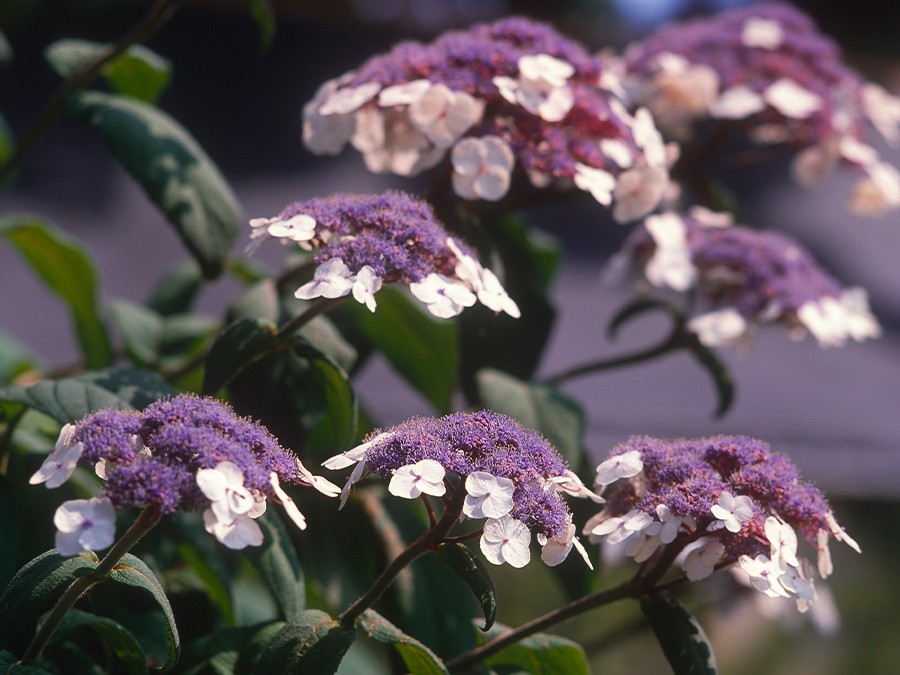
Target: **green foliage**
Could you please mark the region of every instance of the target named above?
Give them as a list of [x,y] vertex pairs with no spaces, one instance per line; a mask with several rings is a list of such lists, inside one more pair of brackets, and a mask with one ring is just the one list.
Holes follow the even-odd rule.
[[215,277],[221,272],[227,255],[242,225],[243,218],[238,204],[227,182],[205,152],[183,127],[161,110],[138,100],[92,91],[73,94],[68,103],[72,114],[96,130],[122,165],[140,185],[173,226],[207,277]]
[[676,675],[714,675],[716,671],[715,659],[707,638],[702,628],[690,612],[671,593],[661,593],[640,598],[640,606],[672,668]]
[[72,609],[63,618],[50,641],[50,645],[66,640],[73,633],[81,628],[88,628],[98,634],[129,675],[141,675],[148,672],[147,660],[143,650],[137,638],[121,624],[109,618],[101,617],[79,609]]
[[305,583],[304,573],[288,533],[278,516],[269,511],[257,520],[264,534],[263,546],[249,550],[248,554],[255,564],[271,591],[280,609],[283,618],[289,620],[293,618],[306,608]]
[[112,357],[108,336],[101,315],[98,300],[98,284],[94,264],[84,250],[75,242],[38,217],[25,215],[0,218],[0,232],[32,268],[37,277],[54,293],[62,299],[71,315],[83,356],[88,368],[100,368],[110,364]]
[[261,656],[256,672],[261,673],[301,673],[312,675],[330,675],[336,671],[341,660],[357,635],[354,629],[342,626],[324,611],[311,609],[302,612],[279,630]]
[[[498,670],[511,668],[534,675],[590,675],[590,669],[584,650],[576,643],[568,639],[548,634],[537,633],[503,649],[485,660],[486,665]],[[509,629],[499,624],[486,634],[477,636],[480,643],[501,635]]]
[[481,629],[485,631],[490,629],[495,622],[497,607],[496,591],[493,580],[482,559],[476,555],[467,547],[459,543],[443,543],[436,552],[437,558],[457,574],[470,588],[481,606],[485,619],[485,624]]
[[[140,45],[133,45],[125,51],[103,65],[101,72],[107,83],[116,93],[150,103],[154,103],[169,84],[171,77],[172,67],[169,61],[149,49]],[[93,65],[99,58],[104,58],[111,46],[79,39],[64,39],[53,43],[45,51],[45,57],[57,74],[66,78]]]
[[404,633],[386,619],[373,610],[367,610],[357,621],[357,627],[365,632],[367,636],[377,641],[392,645],[402,658],[411,675],[439,675],[449,673],[441,660],[424,644]]

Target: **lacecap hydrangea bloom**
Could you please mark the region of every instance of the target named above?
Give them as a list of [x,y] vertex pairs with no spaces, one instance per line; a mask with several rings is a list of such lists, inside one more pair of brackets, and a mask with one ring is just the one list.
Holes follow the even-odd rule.
[[412,499],[424,494],[439,498],[461,489],[466,493],[462,513],[470,519],[486,519],[480,542],[481,550],[488,562],[522,567],[530,561],[529,545],[534,532],[542,548],[541,558],[549,565],[560,564],[574,545],[588,559],[576,536],[571,514],[560,493],[603,501],[586,488],[550,443],[539,434],[500,414],[483,411],[472,413],[458,413],[439,418],[414,418],[386,430],[373,432],[361,445],[329,459],[322,465],[331,469],[340,469],[355,465],[342,493],[342,500],[346,500],[351,486],[370,473],[389,480],[389,492],[395,496]]
[[404,283],[435,317],[450,318],[478,301],[496,312],[504,312],[516,318],[520,316],[519,308],[506,292],[495,274],[480,265],[473,251],[462,241],[449,236],[426,202],[397,191],[389,191],[380,195],[354,195],[342,194],[290,204],[276,217],[251,219],[253,244],[273,237],[288,245],[298,245],[308,250],[316,249],[314,278],[296,290],[295,296],[302,299],[336,298],[351,295],[374,312],[377,305],[375,294],[387,283]]
[[820,490],[800,479],[796,469],[787,457],[771,451],[765,442],[741,436],[720,436],[698,439],[663,440],[649,437],[633,437],[613,450],[610,457],[597,467],[596,488],[607,497],[602,511],[587,522],[583,531],[594,541],[625,545],[627,555],[639,562],[651,560],[658,552],[679,553],[679,564],[689,580],[700,580],[720,569],[737,565],[749,576],[752,587],[768,596],[795,598],[801,611],[805,611],[816,597],[812,567],[798,548],[799,538],[805,538],[816,550],[818,575],[824,579],[833,572],[828,543],[831,536],[859,551],[857,543],[840,527]]
[[304,516],[281,486],[282,482],[311,486],[329,496],[336,497],[340,489],[322,477],[313,475],[260,424],[237,416],[230,407],[215,399],[183,394],[151,404],[142,411],[100,410],[63,427],[56,446],[29,482],[55,488],[67,481],[78,466],[91,467],[104,482],[97,497],[67,501],[58,508],[53,521],[57,527],[56,546],[62,555],[73,555],[85,549],[98,550],[110,546],[115,539],[115,515],[129,508],[154,509],[160,516],[179,511],[203,511],[204,528],[228,548],[237,549],[262,544],[263,534],[255,519],[266,511],[267,498],[281,504],[292,521],[303,530],[306,526]]
[[839,163],[855,167],[865,173],[855,186],[848,204],[853,211],[865,214],[880,214],[900,206],[900,175],[866,140],[871,127],[893,144],[900,136],[900,99],[875,84],[867,82],[842,63],[837,45],[818,31],[812,20],[788,4],[767,3],[729,10],[709,17],[665,25],[645,39],[628,46],[623,60],[624,80],[636,103],[650,108],[661,130],[672,138],[689,139],[698,120],[737,120],[755,143],[791,145],[798,150],[793,167],[796,179],[803,185],[817,184]]
[[620,222],[632,221],[652,211],[667,193],[668,167],[674,148],[666,148],[647,110],[639,110],[633,117],[616,98],[620,88],[616,77],[584,48],[546,25],[519,18],[511,18],[461,31],[448,32],[431,43],[402,42],[387,54],[371,58],[357,70],[325,83],[304,109],[304,139],[308,148],[318,154],[338,154],[349,141],[362,154],[369,170],[410,176],[434,166],[449,155],[452,166],[452,183],[456,194],[465,199],[497,201],[507,194],[517,167],[537,186],[543,188],[555,180],[589,191],[604,206],[615,202],[612,215]]
[[654,287],[694,293],[701,308],[688,325],[708,346],[717,346],[740,339],[757,323],[778,322],[788,327],[796,337],[810,332],[823,347],[841,346],[849,339],[859,341],[880,336],[880,326],[870,310],[866,291],[860,287],[844,288],[821,268],[807,251],[786,235],[770,231],[758,231],[732,224],[730,216],[695,207],[688,216],[670,212],[648,217],[629,237],[611,264],[612,277],[620,277],[632,270]]

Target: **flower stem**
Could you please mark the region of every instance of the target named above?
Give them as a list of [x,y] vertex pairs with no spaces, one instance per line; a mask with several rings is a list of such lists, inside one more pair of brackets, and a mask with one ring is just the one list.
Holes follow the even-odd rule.
[[35,635],[23,657],[18,663],[23,663],[39,658],[43,650],[64,616],[80,598],[96,585],[103,581],[132,547],[160,521],[161,514],[157,508],[149,507],[143,510],[132,525],[99,562],[96,568],[72,582],[57,602]]
[[400,572],[421,555],[435,548],[444,541],[446,536],[459,519],[466,494],[464,484],[460,482],[453,493],[440,519],[433,527],[426,531],[395,558],[385,569],[367,592],[347,608],[338,618],[343,626],[351,626],[360,615],[380,598]]
[[493,639],[445,663],[449,671],[464,671],[510,645],[531,635],[592,609],[607,605],[622,599],[635,596],[637,592],[629,580],[617,586],[580,598],[504,633]]
[[182,0],[157,0],[139,24],[103,51],[99,57],[72,73],[60,86],[32,125],[25,133],[20,141],[0,166],[0,183],[12,173],[27,153],[46,131],[65,112],[65,100],[68,95],[89,85],[101,72],[103,67],[133,45],[145,41],[175,13]]

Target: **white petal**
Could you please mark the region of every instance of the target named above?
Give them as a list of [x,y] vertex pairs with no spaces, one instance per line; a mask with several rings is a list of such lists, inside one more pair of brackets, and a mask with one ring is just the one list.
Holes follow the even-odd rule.
[[711,114],[715,117],[726,119],[741,119],[759,112],[765,108],[765,102],[761,96],[746,86],[738,85],[723,92],[718,99],[711,107]]
[[711,347],[715,347],[730,344],[742,336],[747,331],[747,322],[735,308],[725,308],[695,317],[688,321],[687,327],[691,332],[695,333],[702,344]]
[[786,78],[781,78],[769,86],[763,94],[764,101],[787,117],[797,119],[805,119],[822,107],[822,99],[817,95],[803,87],[793,80]]
[[596,483],[602,485],[608,485],[622,478],[628,478],[636,475],[642,471],[643,467],[640,452],[636,450],[633,450],[622,454],[614,456],[606,460],[596,467]]
[[782,45],[784,38],[783,31],[781,25],[778,21],[766,19],[759,17],[749,17],[744,23],[742,28],[741,41],[747,47],[755,47],[765,49],[774,50]]
[[270,483],[276,495],[281,502],[291,520],[297,525],[299,529],[303,530],[307,527],[305,518],[291,497],[280,486],[278,475],[274,471],[270,475]]

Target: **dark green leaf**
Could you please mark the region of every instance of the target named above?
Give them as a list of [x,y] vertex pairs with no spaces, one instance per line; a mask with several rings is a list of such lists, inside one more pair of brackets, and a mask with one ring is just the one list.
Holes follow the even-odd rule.
[[357,415],[356,399],[347,375],[340,367],[313,347],[298,343],[297,354],[309,360],[309,386],[318,393],[318,406],[306,412],[303,420],[304,426],[307,430],[307,451],[314,453],[319,450],[349,447],[356,437]]
[[641,598],[640,605],[667,659],[676,675],[714,675],[716,671],[715,658],[704,631],[687,609],[670,593],[662,593]]
[[263,653],[273,639],[284,626],[286,622],[276,621],[259,626],[254,626],[252,634],[248,636],[241,648],[235,670],[236,673],[250,673],[257,672],[257,666]]
[[328,318],[320,316],[315,318],[300,329],[298,335],[320,352],[346,373],[350,373],[357,361],[358,354],[356,350],[341,334]]
[[[127,50],[104,65],[101,71],[106,80],[115,92],[151,103],[156,100],[169,83],[172,68],[170,62],[142,45],[132,45]],[[109,48],[109,45],[78,39],[62,39],[50,45],[45,51],[45,57],[53,68],[61,77],[66,78],[77,70],[86,68],[103,56]]]
[[174,665],[177,660],[180,649],[180,640],[171,607],[165,592],[157,578],[145,563],[132,554],[125,554],[109,575],[109,579],[115,582],[138,588],[150,594],[156,601],[166,619],[166,623],[169,652],[168,658],[162,669],[166,669]]
[[211,395],[223,388],[247,367],[277,349],[279,345],[276,326],[269,322],[256,319],[241,319],[227,326],[214,342],[207,358],[203,389],[204,393]]
[[256,520],[263,530],[264,537],[262,546],[250,549],[247,554],[253,561],[271,591],[285,619],[292,619],[306,608],[305,584],[303,571],[288,533],[277,515],[269,511]]
[[470,549],[462,544],[456,543],[444,543],[438,549],[436,553],[439,560],[445,564],[457,574],[471,589],[482,608],[485,618],[485,624],[482,628],[485,632],[491,628],[495,620],[497,607],[496,592],[493,580],[481,558],[472,553]]
[[449,411],[456,384],[458,357],[457,329],[453,322],[434,318],[426,313],[421,306],[396,288],[384,288],[377,295],[378,308],[376,312],[371,312],[362,305],[352,303],[359,329],[365,336],[385,357],[394,369],[441,412]]
[[113,653],[119,660],[127,673],[134,675],[140,675],[148,672],[146,657],[138,640],[121,624],[111,619],[73,608],[68,611],[59,624],[51,639],[50,644],[61,642],[72,632],[82,627],[88,627],[98,634],[105,642]]
[[124,301],[114,301],[110,307],[111,316],[117,327],[122,339],[126,353],[131,361],[136,365],[143,368],[151,367],[157,363],[160,357],[163,326],[163,321],[157,313],[141,305]]
[[278,632],[262,655],[256,670],[260,675],[272,673],[302,673],[306,675],[330,675],[336,671],[343,657],[355,638],[355,630],[343,627],[326,613],[319,610],[305,610],[287,624]]
[[242,214],[231,189],[211,160],[185,129],[162,111],[138,101],[98,92],[83,91],[72,95],[70,106],[73,113],[99,132],[122,165],[143,188],[175,228],[207,277],[217,276],[242,225]]
[[357,627],[365,631],[368,636],[380,642],[393,645],[403,660],[411,675],[439,675],[449,673],[443,663],[426,645],[404,633],[389,621],[373,610],[367,610],[357,621]]
[[250,14],[257,26],[260,38],[261,51],[266,51],[270,48],[276,29],[276,18],[270,0],[247,0]]
[[714,417],[721,417],[727,412],[733,403],[735,392],[735,386],[733,378],[725,365],[717,356],[714,351],[702,343],[695,335],[690,341],[690,350],[701,365],[710,375],[716,389],[718,401],[717,407],[714,413]]
[[202,287],[202,278],[199,267],[192,261],[186,261],[173,269],[157,284],[147,302],[147,307],[162,315],[169,315],[185,313],[190,310],[196,297]]
[[55,601],[67,586],[79,576],[96,568],[98,559],[91,551],[71,557],[63,557],[53,549],[31,560],[16,573],[0,597],[0,644],[9,644],[10,640]]
[[577,401],[552,385],[522,381],[506,373],[491,369],[485,369],[476,374],[480,402],[487,408],[507,415],[521,422],[524,426],[538,430],[559,450],[571,465],[577,467],[583,455],[581,442],[584,429],[584,413]]
[[[515,666],[532,675],[590,675],[590,667],[582,647],[571,640],[553,635],[539,633],[528,637],[504,649],[484,661],[487,666]],[[479,642],[486,642],[510,629],[498,625],[483,637],[478,635]]]
[[0,389],[0,399],[20,403],[48,415],[63,424],[77,421],[92,411],[106,408],[133,409],[132,405],[123,398],[98,385],[85,380],[71,378],[57,381],[43,380],[31,385],[16,385]]
[[21,374],[37,367],[36,359],[21,344],[4,334],[0,332],[0,384],[5,384]]
[[271,279],[265,279],[253,284],[229,306],[227,317],[229,323],[244,319],[256,319],[274,323],[279,320],[280,308],[278,294],[275,282]]
[[108,365],[113,359],[106,330],[100,315],[96,274],[92,261],[79,245],[48,224],[33,216],[19,215],[0,219],[0,231],[25,259],[40,279],[65,302],[71,314],[82,353],[89,368],[99,368]]
[[19,537],[21,525],[20,520],[21,515],[14,491],[9,479],[6,475],[0,475],[0,588],[5,588],[8,581],[13,577],[16,570],[19,545]]
[[176,393],[157,373],[145,370],[126,368],[118,368],[87,373],[77,376],[76,380],[96,384],[126,401],[128,405],[136,409],[141,409],[158,400]]
[[3,31],[0,31],[0,65],[7,65],[12,62],[13,56],[13,51],[11,46]]
[[32,662],[18,666],[14,670],[10,671],[8,669],[17,662],[18,658],[11,652],[4,650],[0,652],[0,673],[10,673],[10,675],[56,675],[55,671],[44,668],[38,663]]

